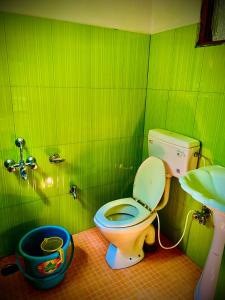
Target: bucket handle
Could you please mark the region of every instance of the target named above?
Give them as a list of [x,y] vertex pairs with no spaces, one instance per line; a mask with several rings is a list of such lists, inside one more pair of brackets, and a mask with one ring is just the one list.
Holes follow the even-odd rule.
[[59,273],[55,274],[53,274],[49,276],[42,278],[37,278],[32,276],[25,272],[23,268],[20,263],[19,258],[20,254],[19,256],[17,249],[16,252],[16,262],[19,269],[22,274],[28,279],[32,281],[42,281],[51,280],[65,273],[69,267],[71,265],[74,253],[74,244],[73,239],[71,233],[70,236],[71,246],[72,248],[70,257],[68,261]]

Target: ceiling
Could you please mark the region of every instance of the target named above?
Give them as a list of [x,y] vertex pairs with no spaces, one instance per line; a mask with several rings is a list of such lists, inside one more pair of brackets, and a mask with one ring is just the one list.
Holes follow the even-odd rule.
[[61,20],[104,27],[120,29],[129,31],[146,33],[150,34],[167,30],[199,22],[200,12],[201,0],[40,0],[36,1],[26,0],[0,0],[0,10],[22,14]]

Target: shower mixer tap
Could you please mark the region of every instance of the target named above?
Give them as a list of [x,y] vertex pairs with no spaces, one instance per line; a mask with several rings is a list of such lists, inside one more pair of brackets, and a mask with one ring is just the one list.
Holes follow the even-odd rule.
[[34,157],[30,156],[26,159],[26,163],[24,160],[23,152],[23,148],[25,144],[25,140],[22,138],[17,138],[15,141],[16,146],[20,148],[20,159],[18,163],[15,163],[15,161],[10,159],[9,159],[4,162],[4,166],[6,167],[9,172],[14,172],[18,169],[21,176],[24,180],[28,180],[28,176],[26,172],[26,167],[28,166],[32,169],[36,169],[37,167],[36,160]]

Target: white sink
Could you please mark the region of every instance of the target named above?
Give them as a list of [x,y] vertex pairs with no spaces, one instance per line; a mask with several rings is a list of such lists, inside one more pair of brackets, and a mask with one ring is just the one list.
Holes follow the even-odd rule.
[[214,234],[210,250],[200,279],[196,288],[195,295],[195,300],[213,300],[215,295],[216,287],[223,253],[225,242],[225,168],[217,165],[199,168],[188,172],[183,176],[178,179],[180,181],[181,187],[195,199],[212,210],[214,225]]
[[186,173],[186,175],[179,178],[179,181],[183,189],[188,193],[195,199],[201,203],[213,209],[217,209],[225,213],[225,168],[220,166],[214,165],[216,166],[209,166],[190,171]]

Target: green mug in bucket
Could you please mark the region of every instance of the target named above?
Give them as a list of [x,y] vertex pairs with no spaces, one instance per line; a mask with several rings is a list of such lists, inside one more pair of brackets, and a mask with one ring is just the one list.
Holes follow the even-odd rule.
[[44,255],[48,255],[53,253],[54,252],[59,252],[60,257],[61,259],[61,263],[65,262],[64,261],[64,252],[62,248],[63,244],[63,239],[62,239],[59,237],[52,237],[48,238],[44,238],[44,239],[41,244],[41,250],[42,250]]
[[[48,262],[47,266],[45,261],[44,265],[46,274],[47,272],[50,273],[55,271],[60,265],[64,263],[64,252],[62,248],[63,244],[63,239],[59,237],[55,236],[54,237],[44,238],[40,246],[42,251],[43,255],[50,255],[53,253],[58,252],[60,257],[54,260],[54,264],[52,264],[53,260],[49,261]],[[46,271],[46,266],[49,269],[47,270]]]

